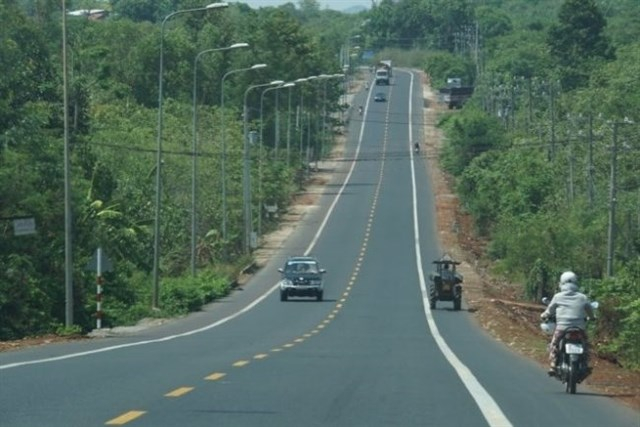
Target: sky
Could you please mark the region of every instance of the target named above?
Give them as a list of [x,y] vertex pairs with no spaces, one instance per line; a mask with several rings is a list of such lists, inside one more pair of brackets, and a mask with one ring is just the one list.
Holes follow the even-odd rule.
[[[355,6],[363,6],[367,8],[371,8],[371,0],[318,0],[321,9],[327,8],[340,11]],[[273,6],[277,6],[289,3],[298,4],[298,0],[236,0],[246,4],[253,8]]]

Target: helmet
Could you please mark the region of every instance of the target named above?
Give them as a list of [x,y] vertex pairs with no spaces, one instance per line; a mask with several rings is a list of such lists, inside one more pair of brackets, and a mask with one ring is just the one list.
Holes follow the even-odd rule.
[[565,271],[567,272],[562,273],[560,277],[560,285],[566,284],[569,283],[577,284],[577,276],[574,272],[570,271]]
[[540,325],[541,328],[545,334],[549,335],[553,334],[556,326],[556,322],[547,321],[545,322],[541,322]]

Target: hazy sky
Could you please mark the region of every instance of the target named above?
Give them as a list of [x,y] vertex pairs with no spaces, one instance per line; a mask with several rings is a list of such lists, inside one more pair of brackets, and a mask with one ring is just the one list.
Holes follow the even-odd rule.
[[[319,2],[321,9],[329,8],[340,11],[355,6],[363,6],[369,8],[371,7],[371,0],[319,0]],[[238,0],[238,2],[247,4],[253,8],[272,6],[276,6],[288,3],[294,3],[297,7],[298,1],[296,0]]]

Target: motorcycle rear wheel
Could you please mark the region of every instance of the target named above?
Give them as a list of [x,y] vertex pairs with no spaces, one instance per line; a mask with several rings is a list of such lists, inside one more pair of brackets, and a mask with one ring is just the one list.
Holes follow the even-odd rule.
[[567,378],[566,387],[566,392],[572,394],[576,394],[576,388],[578,376],[579,375],[578,362],[576,361],[572,361],[569,367],[569,370]]

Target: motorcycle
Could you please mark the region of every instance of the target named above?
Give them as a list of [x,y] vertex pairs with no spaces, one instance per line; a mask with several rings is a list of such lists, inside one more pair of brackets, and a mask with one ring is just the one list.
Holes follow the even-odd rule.
[[[576,393],[577,384],[579,384],[591,374],[592,368],[588,366],[587,343],[585,331],[578,327],[569,327],[563,331],[556,343],[557,347],[554,377],[565,384],[565,392],[572,394]],[[549,317],[541,323],[541,329],[548,335],[553,335],[555,330],[555,317]],[[599,306],[597,302],[591,302],[593,310]],[[544,298],[543,302],[546,306],[549,302],[548,298]]]
[[420,150],[420,146],[418,142],[414,143],[414,153],[418,154]]

